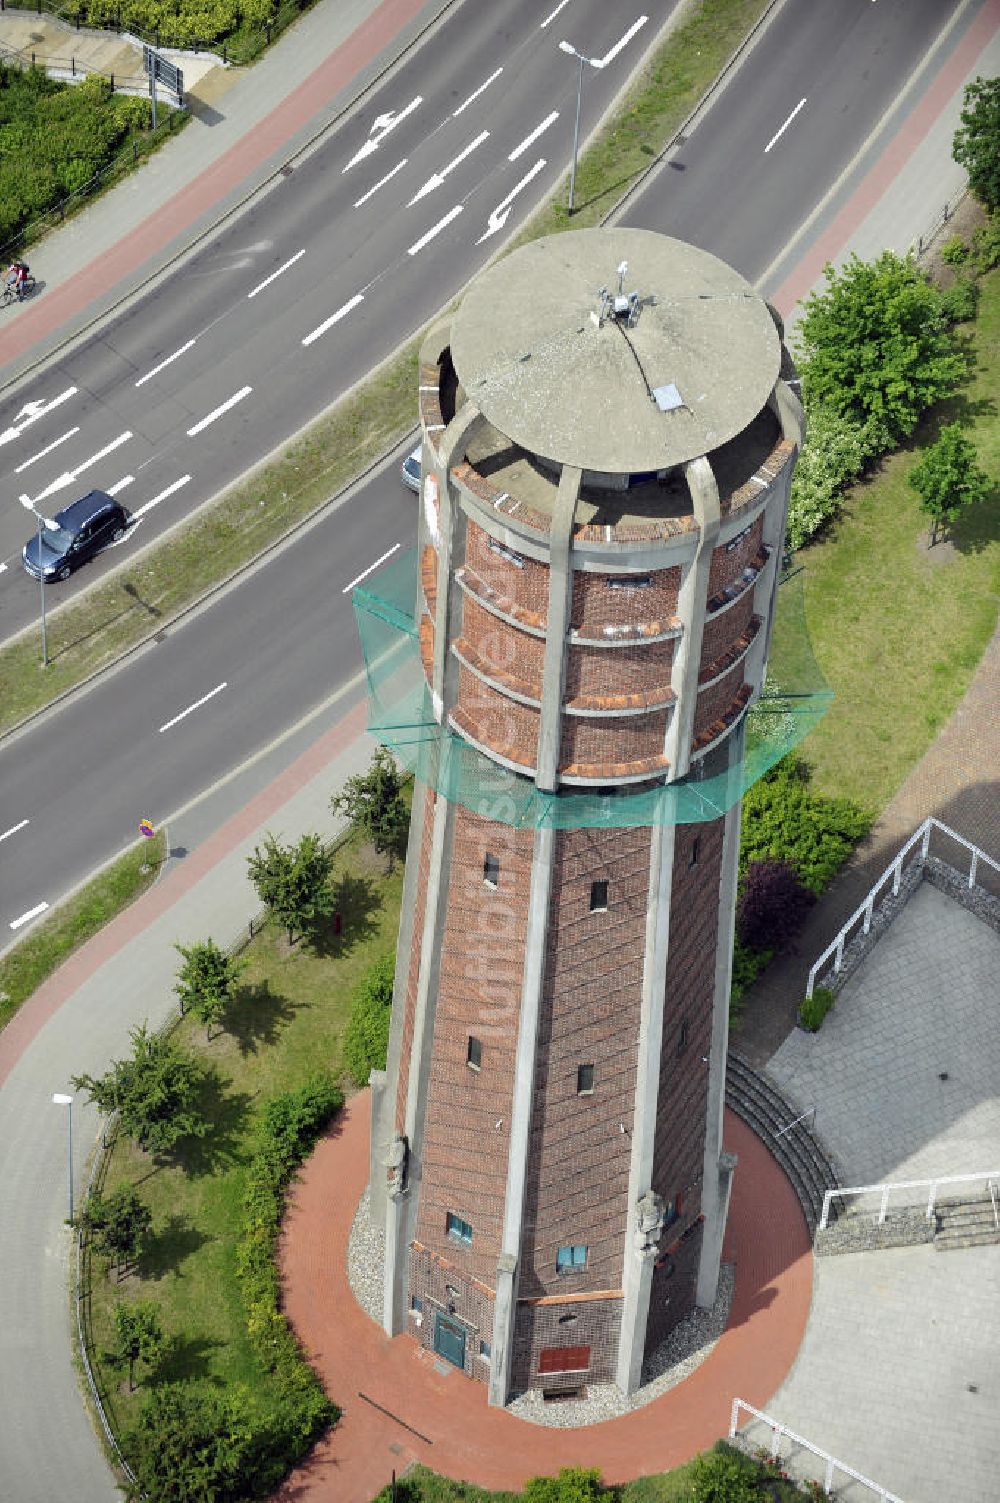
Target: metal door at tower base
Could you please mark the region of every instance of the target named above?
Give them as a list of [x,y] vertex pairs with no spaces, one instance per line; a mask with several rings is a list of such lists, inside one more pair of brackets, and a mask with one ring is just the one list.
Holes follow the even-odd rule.
[[441,1312],[436,1312],[434,1348],[437,1353],[459,1368],[464,1370],[466,1333],[464,1327]]

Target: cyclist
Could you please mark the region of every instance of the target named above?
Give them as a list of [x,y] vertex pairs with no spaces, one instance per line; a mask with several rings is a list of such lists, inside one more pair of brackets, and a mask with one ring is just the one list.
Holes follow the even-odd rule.
[[28,264],[21,261],[14,261],[8,269],[7,278],[7,284],[16,294],[19,300],[21,300],[29,271]]

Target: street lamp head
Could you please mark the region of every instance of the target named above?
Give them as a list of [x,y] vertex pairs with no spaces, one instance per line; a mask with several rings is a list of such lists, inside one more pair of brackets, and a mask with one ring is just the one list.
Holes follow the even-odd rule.
[[33,502],[30,497],[22,493],[19,497],[20,503],[27,509],[33,512],[35,510]]
[[564,39],[559,42],[559,49],[570,55],[579,56],[575,48],[566,40]]
[[73,1096],[63,1093],[53,1093],[52,1100],[54,1104],[71,1106],[73,1100]]

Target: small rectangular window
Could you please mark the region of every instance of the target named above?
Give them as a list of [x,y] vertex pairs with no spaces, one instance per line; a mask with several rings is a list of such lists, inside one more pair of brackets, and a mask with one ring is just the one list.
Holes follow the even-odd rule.
[[688,865],[692,867],[698,864],[700,855],[701,836],[696,836],[693,841],[691,846]]
[[467,1045],[467,1063],[470,1068],[477,1071],[481,1069],[482,1053],[482,1047],[481,1040],[474,1036],[469,1035]]
[[590,912],[603,912],[608,910],[608,892],[609,884],[607,880],[598,880],[591,883]]
[[411,1311],[416,1314],[422,1313],[422,1298],[415,1296],[411,1298],[410,1305]]
[[446,1222],[447,1235],[453,1239],[471,1245],[473,1238],[473,1230],[472,1226],[453,1213],[448,1212]]
[[651,588],[653,583],[652,575],[619,576],[612,576],[605,581],[609,588],[618,590],[629,589],[642,589]]
[[688,1045],[689,1035],[689,1022],[686,1017],[681,1022],[678,1033],[676,1052],[677,1056],[683,1055]]
[[523,568],[525,560],[521,554],[499,542],[493,539],[488,539],[487,546],[489,550],[519,568]]
[[566,1273],[583,1270],[587,1265],[588,1249],[586,1245],[567,1245],[559,1248],[557,1252],[556,1268],[558,1273]]
[[539,1354],[538,1367],[539,1373],[586,1372],[590,1367],[591,1346],[572,1346],[543,1348]]
[[484,857],[483,872],[484,884],[495,889],[498,885],[500,868],[499,858],[491,853],[487,852]]
[[488,1361],[491,1357],[491,1344],[481,1340],[479,1344],[479,1356]]
[[586,1063],[578,1066],[577,1075],[577,1094],[589,1094],[593,1092],[594,1086],[594,1063]]

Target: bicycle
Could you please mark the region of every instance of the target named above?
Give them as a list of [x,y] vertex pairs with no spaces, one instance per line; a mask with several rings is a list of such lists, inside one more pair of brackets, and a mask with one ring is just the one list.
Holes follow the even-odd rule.
[[14,302],[22,302],[36,291],[36,280],[33,274],[29,273],[20,287],[10,284],[5,284],[0,300],[0,306],[6,307]]

